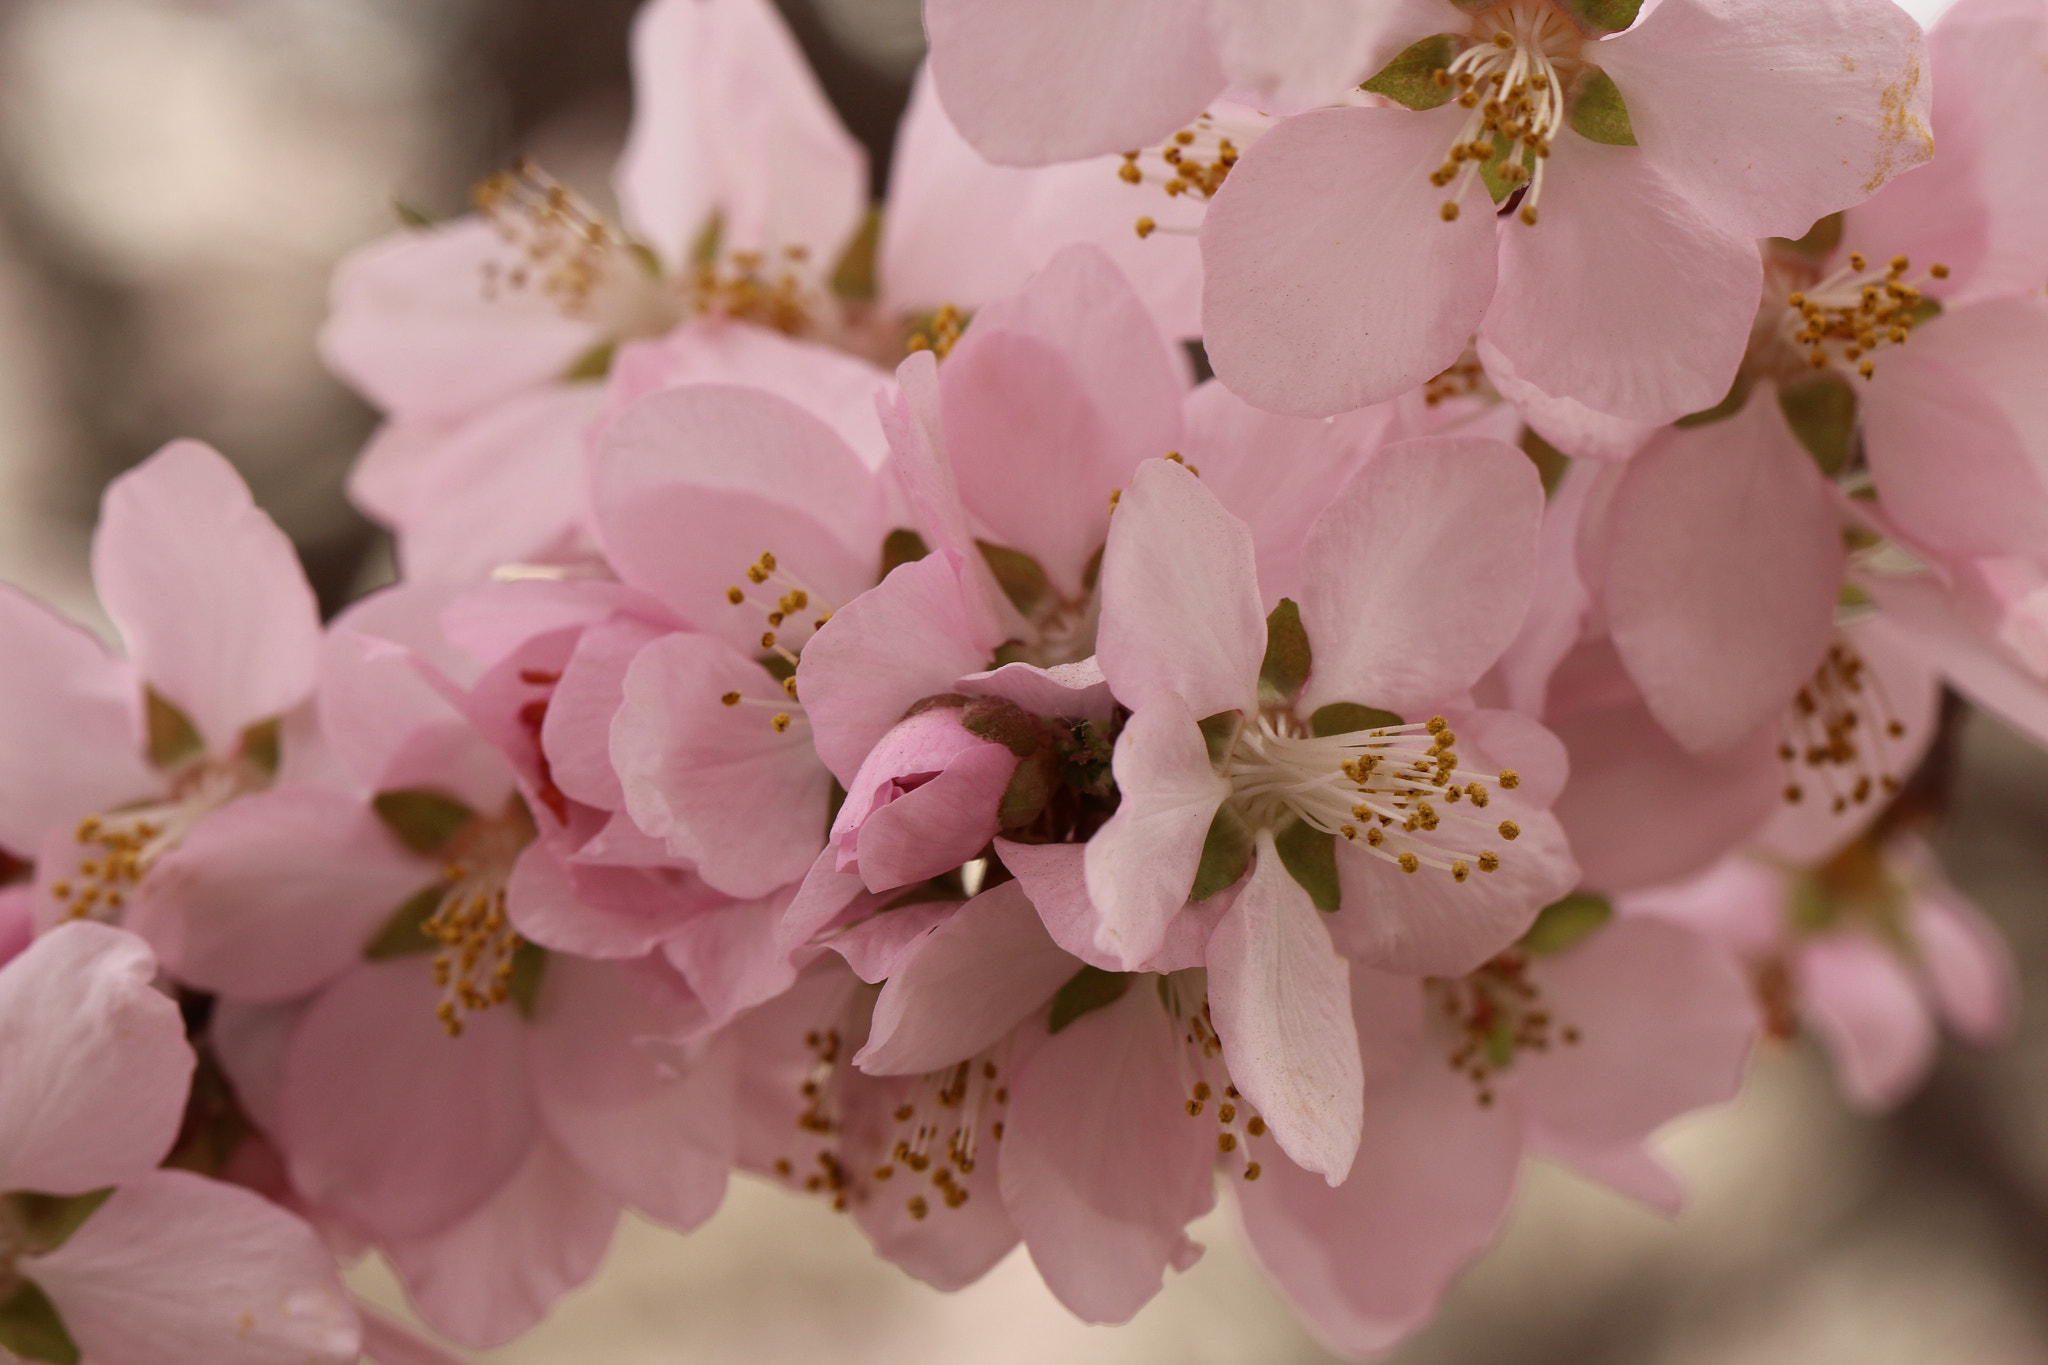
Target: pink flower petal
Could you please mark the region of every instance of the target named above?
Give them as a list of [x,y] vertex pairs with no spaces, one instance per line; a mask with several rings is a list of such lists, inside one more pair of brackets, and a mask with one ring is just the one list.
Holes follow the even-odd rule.
[[647,969],[623,968],[562,955],[551,958],[528,1043],[528,1064],[541,1123],[560,1148],[615,1197],[662,1223],[685,1231],[707,1220],[722,1200],[733,1155],[731,1049],[713,1045],[686,1062],[666,1060],[646,1041],[675,1038],[694,1025],[695,1005],[675,982]]
[[1097,660],[1119,702],[1139,712],[1167,693],[1177,695],[1196,718],[1254,706],[1266,640],[1250,531],[1185,469],[1163,460],[1144,463],[1118,503],[1103,558]]
[[1045,668],[1022,662],[1007,664],[997,669],[967,675],[955,681],[954,689],[966,695],[1001,696],[1036,714],[1074,719],[1109,720],[1115,704],[1096,658]]
[[1177,0],[1050,0],[1025,7],[999,0],[934,0],[926,16],[936,87],[947,111],[966,139],[991,160],[1008,165],[1032,165],[1111,153],[1159,142],[1195,118],[1225,84],[1205,13]]
[[[1635,423],[1658,424],[1716,405],[1727,392],[1749,339],[1762,282],[1762,265],[1752,236],[1719,226],[1685,198],[1682,180],[1645,163],[1638,149],[1594,144],[1572,137],[1544,169],[1539,224],[1508,223],[1501,239],[1500,290],[1488,311],[1482,335],[1509,361],[1518,377],[1543,393],[1578,400],[1597,412]],[[1673,328],[1665,308],[1678,295],[1688,299],[1684,326]]]
[[1893,952],[1875,939],[1854,931],[1831,935],[1806,945],[1797,956],[1794,973],[1804,1017],[1831,1056],[1844,1097],[1857,1109],[1882,1110],[1899,1103],[1922,1080],[1934,1061],[1937,1038],[1934,1021],[1911,976]]
[[139,686],[130,668],[110,657],[94,637],[13,588],[0,585],[0,846],[23,859],[35,853],[52,829],[70,830],[86,815],[124,805],[160,789],[162,779],[145,764],[135,726]]
[[790,948],[785,930],[794,890],[786,887],[773,895],[706,910],[682,922],[663,943],[664,956],[681,972],[700,1001],[706,1016],[704,1028],[720,1028],[739,1014],[786,992],[811,951]]
[[1428,115],[1393,109],[1324,109],[1285,120],[1247,148],[1203,222],[1204,340],[1217,377],[1250,403],[1276,412],[1317,417],[1392,398],[1450,367],[1465,350],[1495,289],[1496,222],[1479,195],[1453,223],[1441,220],[1445,192],[1429,181],[1457,134],[1464,111],[1452,106]]
[[157,966],[146,944],[131,934],[95,923],[71,923],[47,932],[0,971],[0,1054],[9,1059],[0,1072],[0,1189],[80,1194],[134,1178],[163,1159],[177,1135],[194,1062],[175,1003],[151,985]]
[[1330,702],[1349,701],[1405,713],[1466,691],[1514,639],[1526,612],[1543,512],[1542,485],[1528,457],[1503,444],[1471,438],[1432,437],[1390,446],[1351,478],[1311,529],[1303,551],[1302,621],[1313,649],[1313,669],[1299,705],[1305,713]]
[[1530,1136],[1532,1150],[1673,1218],[1685,1209],[1687,1193],[1684,1183],[1647,1145],[1635,1144],[1601,1148],[1582,1147],[1543,1131],[1540,1125],[1532,1125]]
[[288,538],[253,503],[243,480],[219,454],[195,442],[176,442],[108,485],[93,546],[93,573],[101,600],[119,627],[141,678],[185,712],[216,754],[232,752],[245,726],[283,714],[310,695],[321,628],[315,601]]
[[525,1069],[525,1023],[510,1005],[468,1015],[462,1037],[448,1038],[434,1011],[440,999],[426,957],[412,957],[357,967],[317,998],[300,1021],[284,1060],[278,1137],[295,1183],[308,1199],[382,1239],[417,1239],[443,1231],[469,1216],[515,1174],[536,1137]]
[[[1986,201],[1984,258],[1979,268],[1958,283],[1976,297],[2032,292],[2048,272],[2048,247],[2032,226],[2048,214],[2048,192],[2036,177],[2008,175],[2005,170],[2048,137],[2048,102],[2042,98],[2048,51],[2048,19],[2028,0],[1978,0],[1953,6],[1928,35],[1940,97],[1938,123],[1942,160],[1964,161],[1972,175],[1974,192]],[[1942,196],[1937,185],[1926,192],[1950,215],[1957,207],[1954,196]],[[1918,250],[1915,244],[1902,244],[1885,250]],[[1960,274],[1969,261],[1951,261]]]
[[832,935],[828,946],[843,958],[861,980],[870,984],[880,984],[895,974],[921,946],[926,939],[959,908],[959,901],[917,902],[884,912],[878,911]]
[[1758,385],[1740,415],[1701,427],[1667,432],[1629,463],[1610,510],[1606,602],[1614,643],[1656,717],[1685,748],[1702,753],[1729,747],[1776,717],[1820,662],[1831,634],[1844,561],[1836,513],[1818,472],[1785,423],[1770,385]]
[[611,811],[624,808],[624,793],[610,759],[610,730],[623,700],[625,677],[639,651],[665,632],[651,623],[627,618],[596,625],[582,635],[548,702],[541,737],[554,782],[571,799]]
[[792,246],[806,248],[815,262],[830,263],[858,225],[867,200],[865,155],[840,123],[784,21],[767,0],[661,0],[645,7],[635,22],[632,47],[635,106],[632,130],[615,173],[615,186],[630,227],[674,268],[687,264],[692,243],[717,215],[721,244],[726,250],[776,253]]
[[1656,433],[1658,426],[1603,413],[1572,397],[1560,397],[1547,393],[1520,375],[1506,355],[1484,335],[1477,340],[1476,351],[1493,386],[1517,409],[1530,428],[1560,451],[1579,459],[1615,461],[1628,459]]
[[551,1142],[536,1141],[521,1167],[489,1200],[455,1225],[430,1236],[390,1244],[385,1251],[421,1316],[443,1334],[472,1347],[506,1344],[539,1322],[559,1298],[594,1274],[608,1248],[621,1206]]
[[1973,905],[1950,886],[1938,885],[1925,889],[1912,905],[1910,932],[1919,950],[1934,1004],[1948,1026],[1970,1042],[1983,1046],[1995,1045],[2009,1037],[2016,1021],[2018,986],[2012,952],[1999,930]]
[[1117,811],[1085,845],[1086,891],[1096,910],[1095,948],[1128,971],[1161,949],[1170,921],[1188,900],[1207,834],[1230,784],[1211,767],[1206,742],[1191,711],[1175,692],[1163,692],[1134,714],[1117,739],[1112,766],[1122,796]]
[[1141,982],[1114,1003],[1074,1020],[1057,1035],[1027,1024],[1015,1049],[1004,1140],[1003,1195],[1047,1288],[1072,1312],[1088,1322],[1125,1322],[1157,1292],[1185,1237],[1184,1227],[1212,1204],[1216,1125],[1207,1113],[1192,1120],[1184,1111],[1183,1059],[1178,1024],[1162,1008],[1157,993]]
[[1296,1164],[1338,1186],[1350,1170],[1359,1144],[1363,1075],[1350,999],[1349,964],[1335,950],[1320,914],[1280,860],[1270,831],[1260,830],[1252,876],[1210,938],[1207,956],[1209,1001],[1232,1081],[1267,1121],[1279,1146]]
[[1082,965],[1054,944],[1020,883],[1011,880],[967,902],[918,945],[890,977],[876,1003],[868,1041],[852,1060],[856,1066],[873,1075],[927,1073],[957,1063],[990,1047],[1048,1001]]
[[1710,213],[1744,236],[1800,237],[1820,217],[1864,200],[1893,176],[1932,156],[1924,44],[1917,24],[1902,8],[1875,0],[1851,0],[1790,11],[1767,0],[1665,0],[1627,32],[1602,41],[1590,56],[1611,76],[1625,98],[1641,155],[1665,171]]
[[150,1362],[166,1365],[269,1365],[286,1360],[314,1365],[349,1365],[358,1358],[361,1329],[330,1252],[307,1224],[251,1192],[177,1170],[160,1170],[123,1185],[61,1248],[24,1266],[53,1302],[87,1358],[105,1365]]

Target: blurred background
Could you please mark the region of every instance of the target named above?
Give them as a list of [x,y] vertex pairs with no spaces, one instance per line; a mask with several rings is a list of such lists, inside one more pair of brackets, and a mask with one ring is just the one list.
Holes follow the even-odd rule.
[[[440,215],[461,210],[470,184],[524,152],[597,197],[629,116],[625,37],[636,0],[0,0],[0,575],[91,619],[84,550],[102,486],[172,436],[199,436],[227,452],[298,544],[329,610],[388,573],[384,546],[339,490],[373,417],[321,370],[312,347],[331,266],[343,252],[395,226],[397,201]],[[1958,731],[1943,852],[1954,876],[2010,934],[2031,988],[2018,1039],[1996,1056],[1947,1054],[1923,1094],[1881,1119],[1847,1115],[1809,1049],[1765,1051],[1737,1105],[1677,1125],[1666,1148],[1695,1188],[1694,1208],[1674,1224],[1551,1168],[1532,1168],[1512,1231],[1398,1361],[1541,1365],[1865,1365],[2048,1362],[2048,860],[2048,761],[1992,723],[1972,717]],[[1126,1329],[1079,1326],[1046,1295],[1021,1252],[964,1294],[939,1296],[873,1258],[851,1226],[820,1207],[738,1181],[722,1213],[689,1239],[630,1224],[602,1275],[518,1346],[476,1357],[494,1362],[996,1362],[1271,1364],[1327,1360],[1240,1252],[1226,1210],[1196,1230],[1210,1251]],[[850,126],[876,153],[877,180],[922,42],[916,0],[785,0],[784,9]],[[356,1278],[372,1298],[398,1303],[389,1278],[372,1262]],[[1908,3],[1928,20],[1941,0]]]

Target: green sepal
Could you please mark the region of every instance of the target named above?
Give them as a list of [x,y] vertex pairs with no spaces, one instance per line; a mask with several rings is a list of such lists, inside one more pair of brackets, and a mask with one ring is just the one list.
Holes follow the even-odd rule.
[[538,997],[548,958],[547,949],[521,939],[514,951],[511,972],[507,981],[507,988],[512,1002],[522,1017],[530,1021],[534,1018]]
[[1553,495],[1570,463],[1570,458],[1551,444],[1532,428],[1525,426],[1518,441],[1519,447],[1537,468],[1546,497]]
[[1097,547],[1084,566],[1082,576],[1082,585],[1085,591],[1092,593],[1097,586],[1106,545]]
[[414,230],[426,229],[435,226],[438,220],[430,211],[394,195],[388,203],[395,219],[401,227]]
[[1392,712],[1351,702],[1336,702],[1319,708],[1311,715],[1309,725],[1313,735],[1323,737],[1389,728],[1403,724],[1402,718]]
[[43,1291],[31,1281],[24,1279],[0,1306],[0,1345],[24,1360],[46,1362],[50,1365],[77,1365],[82,1355],[54,1305]]
[[1563,952],[1576,946],[1605,926],[1614,916],[1613,906],[1605,897],[1581,892],[1572,894],[1545,907],[1518,944],[1524,951],[1536,955],[1549,955]]
[[1276,835],[1275,847],[1286,870],[1308,895],[1317,909],[1326,913],[1335,913],[1341,902],[1341,893],[1335,857],[1335,835],[1321,830],[1302,820],[1297,820]]
[[239,754],[244,761],[267,777],[275,779],[281,765],[282,752],[281,723],[279,719],[274,718],[245,727],[240,741]]
[[1427,110],[1436,108],[1452,99],[1453,91],[1449,85],[1438,85],[1435,74],[1446,69],[1458,53],[1459,41],[1451,34],[1438,34],[1422,39],[1406,48],[1376,74],[1361,84],[1362,90],[1389,98],[1413,110]]
[[1614,81],[1603,71],[1595,69],[1580,85],[1568,108],[1567,115],[1571,129],[1591,141],[1607,145],[1637,146],[1626,102]]
[[446,883],[437,882],[412,895],[396,909],[364,947],[362,956],[370,962],[386,961],[435,951],[443,945],[424,930],[425,923],[438,909],[447,891]]
[[1001,745],[1020,758],[1035,754],[1042,746],[1042,734],[1037,721],[1017,704],[1001,697],[974,697],[961,708],[960,723],[964,729],[989,742]]
[[[1495,134],[1493,138],[1493,150],[1486,161],[1478,166],[1479,175],[1495,205],[1503,203],[1509,196],[1529,183],[1529,175],[1517,180],[1509,180],[1503,173],[1511,163],[1509,154],[1513,148],[1504,135]],[[1521,160],[1523,171],[1533,173],[1535,158],[1533,149],[1524,148]]]
[[1563,0],[1563,6],[1584,29],[1597,34],[1618,32],[1632,26],[1639,13],[1644,0]]
[[1804,236],[1797,239],[1783,238],[1770,239],[1774,246],[1817,262],[1824,260],[1838,250],[1843,238],[1845,221],[1843,213],[1838,211],[1818,219]]
[[881,210],[877,207],[869,207],[858,230],[850,240],[835,266],[830,279],[831,289],[840,298],[857,302],[871,302],[879,296],[877,262],[882,220]]
[[144,696],[149,762],[158,769],[169,770],[204,754],[204,740],[189,716],[153,688],[145,687]]
[[1795,930],[1804,935],[1818,935],[1837,927],[1841,919],[1842,905],[1815,876],[1809,874],[1794,878],[1788,908],[1788,919]]
[[577,356],[563,372],[560,379],[567,383],[593,382],[607,378],[618,347],[614,341],[603,341],[590,347]]
[[1262,703],[1279,706],[1291,705],[1308,678],[1312,663],[1311,645],[1301,621],[1298,605],[1292,599],[1282,598],[1267,619],[1268,640],[1259,675],[1259,696]]
[[1035,558],[1020,550],[977,540],[976,544],[1001,589],[1020,613],[1028,618],[1034,615],[1051,591],[1050,581],[1044,569]]
[[432,856],[441,852],[458,832],[476,818],[476,813],[459,799],[429,789],[415,788],[379,792],[372,800],[373,809],[386,826],[410,851],[425,856]]
[[1246,872],[1254,851],[1253,836],[1243,820],[1233,809],[1226,805],[1219,808],[1206,837],[1190,897],[1192,901],[1203,901],[1235,884]]
[[1200,720],[1198,726],[1204,738],[1212,767],[1220,769],[1228,757],[1243,726],[1245,718],[1242,712],[1234,710],[1215,714]]
[[784,682],[796,675],[796,665],[780,654],[766,653],[756,657],[756,661],[777,683]]
[[1778,401],[1789,426],[1825,476],[1833,478],[1846,466],[1852,448],[1858,416],[1858,400],[1854,390],[1843,376],[1830,370],[1802,383],[1778,389]]
[[25,1235],[29,1252],[37,1255],[46,1254],[61,1247],[114,1193],[114,1187],[110,1186],[73,1197],[22,1191],[5,1196],[12,1216]]
[[1739,372],[1729,391],[1720,402],[1712,407],[1680,417],[1672,425],[1681,429],[1690,429],[1707,425],[1734,417],[1747,403],[1753,380]]
[[1514,1024],[1509,1015],[1504,1011],[1496,1016],[1484,1040],[1484,1049],[1487,1062],[1490,1068],[1497,1072],[1506,1068],[1513,1062],[1516,1051]]
[[690,265],[700,267],[715,265],[722,249],[723,227],[723,217],[721,212],[714,209],[691,243],[687,259]]
[[1053,998],[1047,1026],[1049,1034],[1056,1034],[1083,1016],[1113,1004],[1126,993],[1133,978],[1131,974],[1110,972],[1093,966],[1084,966],[1060,988]]
[[895,528],[885,536],[882,546],[879,578],[885,578],[903,564],[920,561],[930,553],[928,544],[917,530],[909,528]]
[[1048,750],[1021,759],[999,801],[997,816],[999,830],[1015,830],[1034,824],[1044,813],[1057,786],[1060,763],[1058,755]]

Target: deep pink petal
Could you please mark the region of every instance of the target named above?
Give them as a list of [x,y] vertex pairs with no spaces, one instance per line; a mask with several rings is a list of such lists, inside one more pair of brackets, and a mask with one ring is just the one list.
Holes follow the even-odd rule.
[[1681,928],[1648,920],[1618,920],[1567,953],[1533,959],[1528,972],[1557,1028],[1571,1028],[1577,1041],[1565,1044],[1554,1034],[1548,1051],[1519,1051],[1505,1078],[1545,1130],[1592,1149],[1638,1142],[1675,1117],[1735,1097],[1759,1022],[1748,978],[1733,953]]
[[511,1005],[470,1014],[461,1037],[448,1038],[435,1012],[440,997],[425,956],[361,965],[330,987],[307,1009],[288,1048],[283,1067],[278,1137],[296,1185],[316,1204],[330,1208],[381,1239],[414,1239],[438,1233],[470,1215],[519,1170],[535,1139],[525,1068],[525,1023]]
[[455,1225],[428,1236],[391,1243],[385,1251],[421,1316],[441,1333],[468,1346],[485,1347],[507,1343],[537,1323],[561,1296],[594,1274],[610,1242],[621,1206],[547,1139],[535,1142],[522,1166],[485,1203]]
[[890,977],[876,1002],[869,1039],[853,1062],[871,1075],[918,1074],[940,1070],[989,1048],[1045,1002],[1080,969],[1080,962],[1054,945],[1020,882],[1011,880],[967,902],[918,944]]
[[767,0],[660,0],[643,8],[634,28],[632,48],[635,107],[631,134],[615,173],[615,186],[630,227],[674,268],[687,264],[692,244],[717,215],[721,246],[729,250],[777,253],[795,245],[822,264],[831,262],[857,226],[867,201],[865,155],[841,125],[783,19]]
[[1160,1289],[1164,1272],[1184,1243],[1186,1223],[1207,1210],[1213,1200],[1214,1122],[1210,1115],[1187,1116],[1179,1024],[1163,1010],[1157,993],[1140,981],[1113,1004],[1079,1018],[1051,1036],[1038,1023],[1026,1024],[1015,1050],[1004,1141],[1003,1196],[1047,1285],[1068,1309],[1088,1322],[1125,1322]]
[[[1657,424],[1713,406],[1726,394],[1749,339],[1762,281],[1761,261],[1752,236],[1720,226],[1686,200],[1684,181],[1648,165],[1636,148],[1603,146],[1569,136],[1543,172],[1540,223],[1510,222],[1501,239],[1500,290],[1488,311],[1482,334],[1510,362],[1517,377],[1545,394],[1577,400],[1597,412],[1635,423]],[[1667,301],[1682,296],[1687,300],[1684,326],[1671,326]]]
[[1161,948],[1170,920],[1182,909],[1192,888],[1207,835],[1230,784],[1211,767],[1206,742],[1191,711],[1176,693],[1164,692],[1134,715],[1117,738],[1112,767],[1122,797],[1116,813],[1085,845],[1086,890],[1096,910],[1095,947],[1128,971],[1153,956]]
[[[731,896],[758,897],[803,876],[824,837],[829,775],[819,766],[801,722],[777,732],[771,717],[799,709],[764,668],[712,637],[675,634],[650,644],[636,657],[625,678],[624,698],[611,727],[611,752],[630,812],[641,829],[666,841],[674,855],[693,859],[706,882]],[[742,695],[741,703],[728,707],[721,699],[734,691]]]
[[56,1252],[28,1261],[24,1268],[48,1294],[83,1353],[101,1365],[272,1365],[283,1360],[314,1365],[348,1365],[357,1360],[361,1329],[331,1253],[308,1225],[252,1192],[177,1170],[160,1170],[125,1184]]
[[69,830],[85,815],[127,804],[160,789],[162,779],[146,765],[135,726],[138,683],[129,667],[111,658],[96,638],[11,587],[0,586],[0,846],[25,859],[37,850],[51,829]]
[[1627,32],[1605,40],[1588,55],[1612,77],[1626,101],[1641,156],[1659,166],[1708,211],[1745,236],[1802,236],[1817,218],[1864,200],[1892,177],[1933,155],[1925,51],[1918,25],[1902,8],[1873,0],[1831,0],[1790,11],[1767,0],[1679,0],[1659,5]]
[[689,1059],[665,1056],[645,1042],[676,1037],[694,1025],[697,1010],[680,985],[648,969],[636,970],[559,955],[550,958],[527,1049],[537,1111],[548,1133],[593,1179],[623,1202],[666,1225],[687,1230],[707,1220],[722,1200],[733,1155],[731,1050],[710,1046]]
[[200,822],[178,847],[157,861],[131,901],[126,923],[155,947],[167,972],[193,988],[245,1000],[277,1001],[308,993],[347,968],[398,907],[439,876],[432,861],[407,853],[359,796],[327,788],[302,785],[273,789],[231,803]]
[[1232,1081],[1269,1124],[1279,1146],[1298,1165],[1339,1185],[1350,1170],[1360,1137],[1363,1073],[1350,999],[1350,966],[1332,945],[1321,915],[1281,861],[1270,832],[1261,830],[1251,878],[1211,936],[1208,947],[1208,997]]
[[289,540],[253,502],[239,475],[220,455],[197,442],[176,442],[108,485],[93,546],[93,575],[102,602],[119,627],[143,680],[186,712],[214,753],[232,752],[245,726],[284,714],[312,692],[320,629],[316,603]]
[[1465,112],[1452,106],[1430,115],[1390,109],[1329,108],[1285,120],[1248,148],[1210,207],[1202,229],[1205,345],[1218,378],[1255,406],[1293,415],[1322,416],[1394,397],[1448,368],[1466,348],[1495,289],[1496,223],[1481,195],[1451,224],[1440,216],[1446,195],[1428,179],[1442,163]]
[[1162,460],[1144,463],[1117,505],[1102,563],[1098,662],[1118,700],[1137,712],[1168,692],[1178,696],[1197,718],[1253,706],[1266,640],[1251,534],[1187,469]]
[[1468,690],[1513,640],[1526,613],[1543,513],[1542,484],[1528,458],[1505,444],[1469,438],[1432,437],[1390,446],[1351,478],[1310,531],[1303,552],[1302,620],[1313,651],[1313,669],[1299,706],[1306,712],[1333,701],[1358,702],[1403,714]]
[[75,1195],[131,1179],[160,1161],[176,1138],[194,1062],[175,1003],[151,985],[157,966],[147,946],[133,935],[96,923],[72,923],[50,930],[0,971],[0,1088],[0,1188]]
[[999,0],[934,0],[926,15],[937,92],[965,138],[993,162],[1032,165],[1111,153],[1159,142],[1196,117],[1225,84],[1205,13],[1175,0],[1052,0],[1024,7]]
[[1702,427],[1668,432],[1631,461],[1611,506],[1606,601],[1614,642],[1654,715],[1686,748],[1702,753],[1728,747],[1777,716],[1819,663],[1831,635],[1844,562],[1836,514],[1817,470],[1787,426],[1769,385],[1758,385],[1740,415]]

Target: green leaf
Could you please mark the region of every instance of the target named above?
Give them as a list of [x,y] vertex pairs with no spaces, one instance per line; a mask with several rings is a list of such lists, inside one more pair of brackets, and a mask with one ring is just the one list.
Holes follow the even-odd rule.
[[978,540],[976,544],[1002,590],[1019,612],[1028,618],[1034,615],[1051,591],[1050,581],[1043,568],[1035,558],[1019,550]]
[[1573,893],[1543,909],[1520,941],[1520,947],[1531,954],[1546,955],[1563,952],[1578,945],[1607,924],[1613,917],[1613,907],[1606,898],[1588,893]]
[[616,342],[605,341],[594,345],[582,352],[564,371],[561,376],[563,382],[572,383],[597,381],[607,377],[616,353]]
[[396,837],[411,851],[426,856],[438,855],[458,832],[476,818],[473,810],[456,798],[427,789],[401,789],[377,793],[372,802],[375,812]]
[[1311,646],[1300,618],[1299,608],[1293,600],[1283,597],[1267,619],[1268,640],[1259,676],[1259,695],[1262,703],[1284,706],[1292,703],[1307,680],[1312,664]]
[[204,741],[191,720],[184,712],[152,688],[145,687],[145,703],[149,762],[159,769],[171,769],[204,754]]
[[1243,819],[1226,804],[1219,808],[1206,837],[1190,899],[1200,902],[1235,884],[1245,874],[1254,850],[1253,837]]
[[1411,109],[1424,110],[1437,108],[1452,98],[1452,88],[1447,84],[1438,84],[1435,74],[1447,68],[1458,53],[1458,40],[1450,34],[1437,34],[1411,44],[1376,74],[1361,84],[1360,89],[1389,98]]
[[1846,466],[1853,443],[1858,413],[1858,398],[1845,377],[1829,370],[1803,383],[1779,389],[1778,400],[1788,424],[1824,474],[1832,478]]
[[1083,966],[1053,997],[1047,1032],[1055,1034],[1085,1015],[1113,1004],[1127,992],[1133,978],[1131,974],[1109,972],[1092,966]]
[[1570,457],[1553,446],[1532,428],[1525,426],[1519,439],[1519,446],[1537,468],[1546,496],[1552,496],[1570,463]]
[[1334,852],[1336,835],[1315,828],[1304,820],[1297,820],[1275,836],[1275,847],[1287,871],[1306,892],[1317,909],[1326,913],[1335,912],[1342,901]]
[[24,1279],[0,1306],[0,1345],[24,1359],[58,1365],[78,1365],[81,1353],[53,1304],[42,1290],[31,1281]]
[[895,528],[883,540],[879,577],[884,578],[903,564],[917,562],[929,554],[929,547],[919,532],[910,528]]
[[29,1250],[34,1254],[45,1254],[61,1247],[114,1193],[114,1186],[75,1196],[62,1196],[20,1191],[5,1197],[13,1217],[25,1234]]
[[281,761],[281,724],[277,718],[250,725],[243,732],[240,743],[240,757],[267,776],[273,778],[277,775]]
[[1608,145],[1629,146],[1637,145],[1625,100],[1612,78],[1596,68],[1580,86],[1568,109],[1568,120],[1573,130],[1591,141]]
[[538,945],[521,940],[514,951],[511,973],[507,985],[513,1004],[523,1018],[530,1020],[534,1017],[538,996],[548,959],[547,951]]
[[878,297],[877,255],[882,225],[882,214],[880,208],[870,207],[861,224],[835,266],[830,281],[833,292],[840,298],[860,302],[872,301]]
[[1403,724],[1401,717],[1389,711],[1349,702],[1337,702],[1318,708],[1310,717],[1310,730],[1316,737],[1323,737],[1388,728]]
[[447,889],[444,883],[437,882],[416,893],[397,908],[365,946],[363,954],[368,961],[385,961],[434,951],[442,946],[439,941],[426,933],[423,926],[439,907]]
[[1840,246],[1844,231],[1844,213],[1836,212],[1818,219],[1805,235],[1798,239],[1774,238],[1771,242],[1780,248],[1819,262],[1833,254]]
[[1564,7],[1584,27],[1595,34],[1618,32],[1631,26],[1639,14],[1643,0],[1563,0]]
[[1220,770],[1228,756],[1244,723],[1243,712],[1232,710],[1203,718],[1198,724],[1206,743],[1211,764]]

